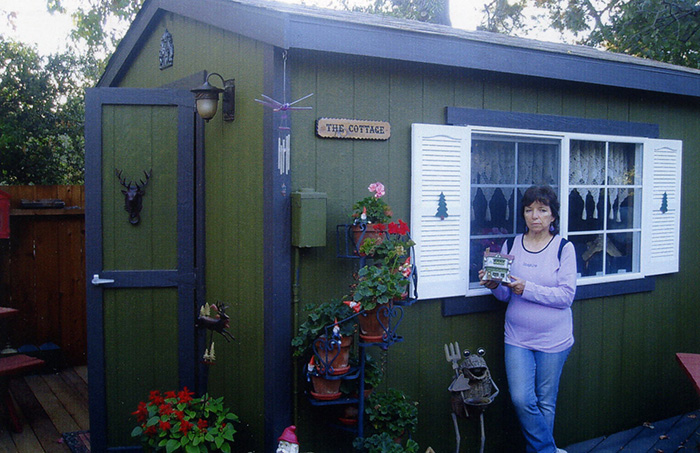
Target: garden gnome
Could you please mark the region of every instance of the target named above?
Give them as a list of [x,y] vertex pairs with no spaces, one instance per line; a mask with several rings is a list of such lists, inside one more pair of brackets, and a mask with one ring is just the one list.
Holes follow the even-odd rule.
[[277,448],[276,453],[299,453],[299,445],[296,434],[295,435],[296,426],[292,425],[286,428],[285,428],[282,434],[278,439],[279,443]]

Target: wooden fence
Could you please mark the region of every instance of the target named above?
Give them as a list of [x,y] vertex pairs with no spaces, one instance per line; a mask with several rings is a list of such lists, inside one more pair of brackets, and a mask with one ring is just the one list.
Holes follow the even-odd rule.
[[[86,347],[85,245],[84,186],[4,186],[0,188],[11,195],[10,226],[10,239],[0,240],[0,305],[20,309],[19,315],[6,323],[12,346],[31,345],[39,346],[46,343],[53,343],[59,346],[68,365],[81,365],[87,363]],[[65,208],[21,208],[21,200],[41,200],[60,199],[65,203]]]

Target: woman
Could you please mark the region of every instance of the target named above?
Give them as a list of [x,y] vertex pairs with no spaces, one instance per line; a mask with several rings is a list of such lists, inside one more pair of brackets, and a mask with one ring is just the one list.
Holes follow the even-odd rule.
[[[556,447],[553,435],[556,402],[560,377],[564,364],[574,342],[571,306],[574,298],[576,286],[576,262],[574,245],[558,236],[559,214],[559,203],[555,192],[548,186],[532,186],[523,195],[521,212],[526,224],[525,234],[516,236],[510,251],[507,242],[503,245],[501,252],[513,255],[514,259],[511,269],[511,283],[502,283],[481,280],[481,284],[492,290],[495,297],[508,303],[505,322],[505,363],[510,392],[527,444],[527,452],[547,453],[566,452]],[[561,241],[565,242],[560,251]]]

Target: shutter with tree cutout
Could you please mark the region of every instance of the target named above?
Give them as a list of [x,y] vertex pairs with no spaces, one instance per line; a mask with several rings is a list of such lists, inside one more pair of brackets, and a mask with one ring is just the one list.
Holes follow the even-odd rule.
[[466,295],[468,283],[469,194],[471,128],[428,124],[412,124],[412,169],[411,224],[412,235],[416,243],[416,263],[418,270],[418,294],[421,300]]
[[675,272],[679,271],[679,257],[680,243],[679,238],[680,224],[681,173],[682,141],[670,140],[649,139],[645,143],[643,169],[642,249],[642,272],[646,275],[655,275]]

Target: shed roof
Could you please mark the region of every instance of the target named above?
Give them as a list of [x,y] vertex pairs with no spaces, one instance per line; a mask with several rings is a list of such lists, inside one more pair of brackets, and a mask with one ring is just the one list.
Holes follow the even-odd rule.
[[303,49],[474,69],[517,75],[522,75],[671,94],[700,97],[700,70],[672,65],[588,47],[538,41],[481,31],[467,31],[444,26],[369,14],[332,10],[260,0],[147,0],[111,59],[97,86],[111,86],[118,83],[152,23],[164,12],[170,12],[285,49]]

